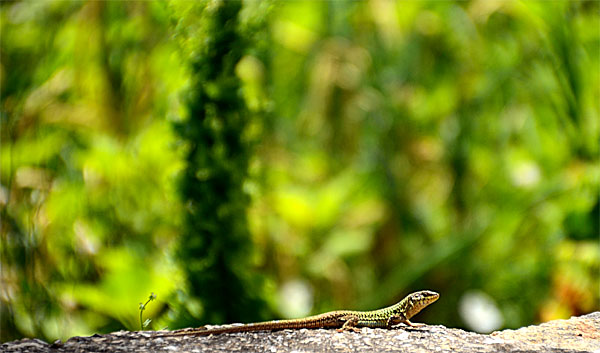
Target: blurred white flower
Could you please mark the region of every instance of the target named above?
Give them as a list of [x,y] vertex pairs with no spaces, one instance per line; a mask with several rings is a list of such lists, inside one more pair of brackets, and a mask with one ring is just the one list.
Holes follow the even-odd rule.
[[483,333],[488,333],[500,329],[504,322],[502,315],[492,297],[481,291],[474,290],[465,292],[461,298],[459,304],[459,313],[462,319],[468,328],[476,332]]
[[539,182],[541,174],[538,166],[534,162],[528,161],[527,162],[523,161],[516,164],[511,172],[512,181],[516,186],[523,187],[527,188],[535,185]]
[[298,279],[285,282],[279,290],[279,310],[282,315],[287,318],[294,318],[308,316],[313,306],[313,293],[312,288],[308,282]]

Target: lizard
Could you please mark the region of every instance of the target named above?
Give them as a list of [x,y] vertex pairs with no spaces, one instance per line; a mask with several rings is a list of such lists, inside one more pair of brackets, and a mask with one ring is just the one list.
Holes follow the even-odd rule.
[[184,331],[175,331],[164,334],[155,335],[151,337],[198,336],[203,336],[226,333],[294,329],[337,328],[338,332],[347,331],[359,332],[358,327],[383,328],[390,328],[394,325],[402,323],[412,327],[419,327],[425,325],[412,323],[408,320],[439,298],[439,294],[428,289],[410,294],[399,302],[391,306],[376,310],[368,311],[359,311],[345,310],[333,311],[303,318],[269,321],[245,324],[229,325],[213,328],[202,327]]

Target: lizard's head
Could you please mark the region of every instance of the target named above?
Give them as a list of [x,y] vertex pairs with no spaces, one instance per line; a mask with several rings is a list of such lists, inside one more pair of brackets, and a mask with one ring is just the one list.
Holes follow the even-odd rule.
[[407,300],[406,313],[405,315],[407,319],[409,319],[421,311],[421,310],[437,300],[439,298],[439,294],[435,292],[427,290],[411,293],[406,299]]

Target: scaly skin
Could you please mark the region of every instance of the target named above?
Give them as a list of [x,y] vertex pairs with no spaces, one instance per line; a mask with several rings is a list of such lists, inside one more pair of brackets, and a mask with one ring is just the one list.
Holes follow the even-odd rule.
[[304,318],[270,321],[237,325],[228,325],[221,327],[208,329],[204,327],[186,331],[181,331],[151,336],[155,337],[192,336],[202,336],[214,334],[257,331],[291,329],[314,328],[336,328],[340,331],[348,330],[359,331],[356,327],[385,328],[390,328],[394,325],[402,323],[415,327],[423,324],[413,324],[408,320],[439,298],[439,294],[432,291],[425,290],[410,294],[394,305],[381,309],[370,311],[352,311],[348,310],[334,311]]

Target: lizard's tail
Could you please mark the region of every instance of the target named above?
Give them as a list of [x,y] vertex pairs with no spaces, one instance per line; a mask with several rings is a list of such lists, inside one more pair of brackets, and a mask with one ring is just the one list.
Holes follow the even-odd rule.
[[245,324],[236,324],[210,328],[202,327],[196,329],[172,332],[164,335],[154,336],[157,337],[190,336],[205,336],[215,334],[260,331],[289,329],[312,328],[335,327],[341,326],[338,323],[331,319],[331,315],[325,314],[318,315],[299,319],[279,320]]
[[280,320],[262,322],[246,324],[228,325],[219,327],[211,328],[198,332],[199,335],[205,335],[226,333],[258,331],[277,330],[289,329],[312,328],[318,328],[332,326],[327,320],[319,320],[319,316],[314,317],[311,317],[298,319]]

